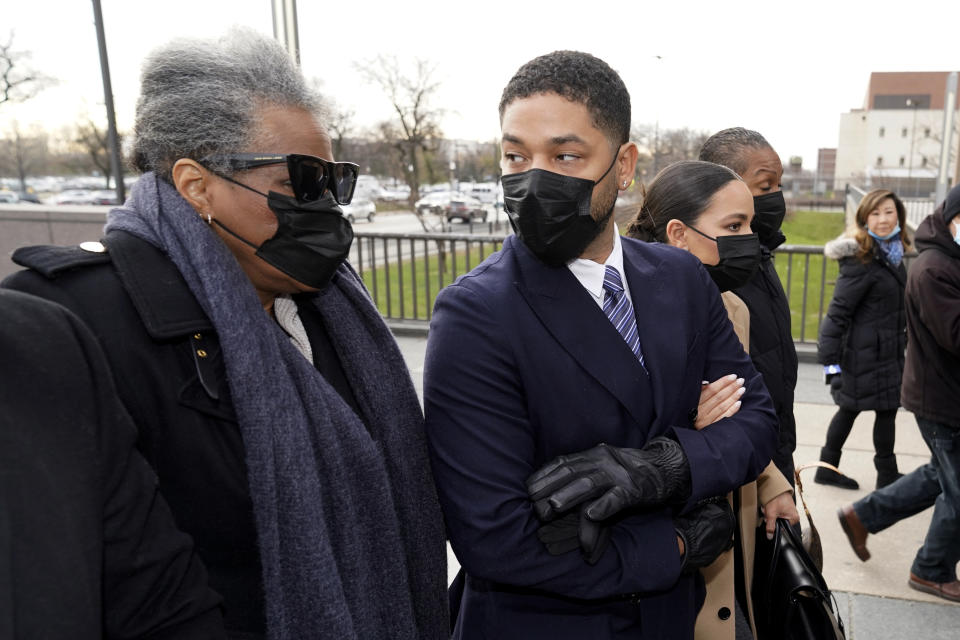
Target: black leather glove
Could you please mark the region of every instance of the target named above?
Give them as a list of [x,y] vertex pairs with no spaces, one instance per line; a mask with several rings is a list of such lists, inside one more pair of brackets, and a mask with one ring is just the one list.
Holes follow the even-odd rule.
[[832,391],[837,391],[842,388],[843,384],[842,381],[841,372],[836,374],[831,374],[827,383]]
[[691,480],[689,463],[679,443],[665,437],[658,437],[649,441],[643,449],[619,448],[603,444],[585,451],[557,458],[530,476],[527,481],[527,486],[537,517],[542,520],[551,520],[588,500],[592,500],[583,510],[588,519],[598,522],[606,519],[625,509],[635,507],[656,507],[685,501],[691,493]]
[[588,519],[583,515],[581,510],[576,510],[558,519],[542,524],[537,531],[537,537],[544,544],[551,555],[561,555],[577,549],[581,549],[585,561],[592,565],[596,564],[608,546],[610,539],[610,529],[606,526]]
[[674,517],[675,530],[684,542],[684,555],[682,561],[681,572],[689,573],[710,565],[724,552],[732,547],[736,521],[733,511],[725,498],[715,498],[701,501],[690,512]]

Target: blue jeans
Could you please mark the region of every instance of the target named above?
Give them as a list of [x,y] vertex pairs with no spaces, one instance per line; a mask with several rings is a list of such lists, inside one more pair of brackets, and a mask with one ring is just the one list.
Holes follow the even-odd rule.
[[956,565],[960,559],[960,429],[917,417],[920,432],[932,454],[930,462],[901,478],[892,484],[871,493],[852,506],[869,533],[876,533],[933,505],[934,510],[924,543],[917,553],[911,571],[920,578],[939,583],[957,581]]

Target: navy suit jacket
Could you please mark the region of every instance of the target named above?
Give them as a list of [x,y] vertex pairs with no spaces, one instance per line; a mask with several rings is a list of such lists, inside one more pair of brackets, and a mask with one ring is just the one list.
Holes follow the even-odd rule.
[[[714,283],[695,256],[675,248],[623,238],[624,270],[632,296],[647,373],[595,301],[568,269],[545,266],[513,235],[496,254],[438,294],[431,326],[424,371],[424,402],[431,459],[451,544],[466,574],[454,638],[692,638],[695,616],[703,600],[700,576],[682,575],[672,512],[666,508],[627,516],[613,526],[612,543],[595,566],[588,565],[577,552],[551,557],[536,536],[538,524],[524,484],[529,475],[556,456],[588,449],[600,443],[638,448],[657,435],[670,435],[680,442],[690,462],[693,490],[688,506],[704,498],[722,495],[752,480],[769,463],[777,441],[777,420],[765,387],[733,331]],[[746,379],[740,412],[699,431],[692,428],[702,380],[712,381],[732,372]]]

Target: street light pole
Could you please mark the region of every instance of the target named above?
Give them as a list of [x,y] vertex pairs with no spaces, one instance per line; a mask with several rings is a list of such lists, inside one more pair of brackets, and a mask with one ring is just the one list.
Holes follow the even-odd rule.
[[[910,152],[908,164],[908,181],[912,181],[912,167],[914,155],[917,109],[919,105],[916,100],[907,97],[906,102],[907,106],[912,108],[913,112],[910,147]],[[914,195],[916,195],[915,185],[913,185]]]
[[296,0],[272,0],[272,12],[274,37],[281,43],[294,61],[299,65],[300,61]]
[[941,148],[935,196],[935,202],[939,204],[945,199],[949,180],[949,163],[952,146],[953,122],[956,109],[957,97],[958,76],[957,72],[951,72],[948,76],[945,93],[943,129],[941,139]]
[[111,83],[100,0],[92,0],[98,43],[108,127],[108,140],[110,151],[111,170],[113,174],[118,204],[125,203],[125,188],[122,171],[120,147],[117,132]]
[[[656,176],[658,172],[659,156],[659,124],[660,98],[658,97],[657,102],[655,118],[654,147],[653,152],[653,175]],[[658,74],[658,80],[657,85],[662,87],[662,77],[660,77],[662,70],[662,64],[657,64]],[[663,57],[659,55],[654,55],[658,63],[662,63]]]

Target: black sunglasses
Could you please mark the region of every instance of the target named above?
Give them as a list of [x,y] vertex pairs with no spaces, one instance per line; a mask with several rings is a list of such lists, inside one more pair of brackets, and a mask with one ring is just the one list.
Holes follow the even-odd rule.
[[345,205],[351,203],[359,173],[359,165],[348,162],[331,162],[315,156],[300,154],[269,154],[243,153],[235,154],[212,155],[201,159],[201,164],[211,163],[229,166],[232,170],[239,171],[265,166],[286,163],[290,179],[295,196],[301,202],[317,201],[328,189],[338,204]]

